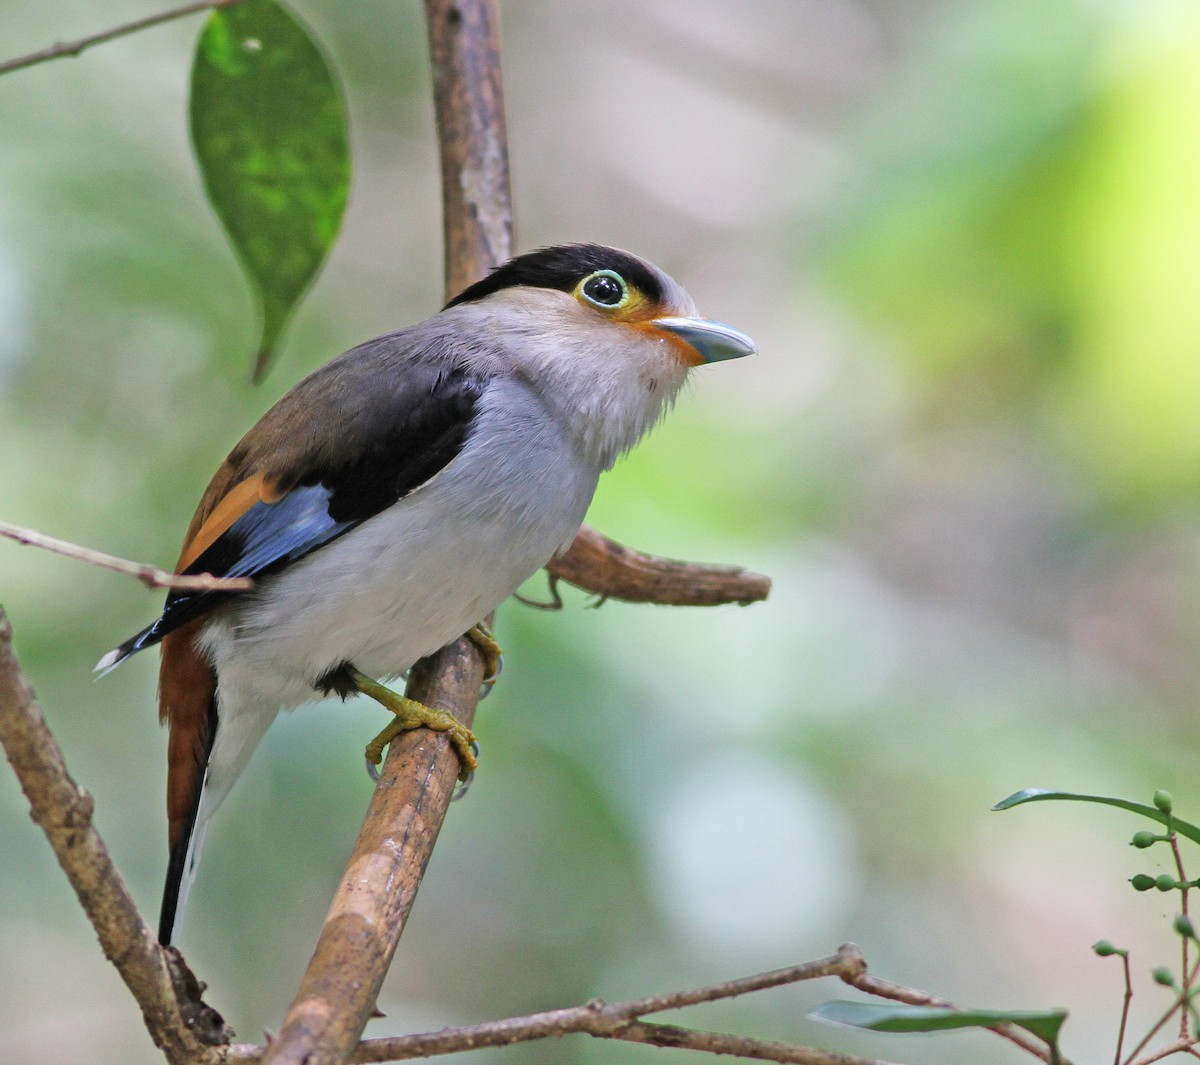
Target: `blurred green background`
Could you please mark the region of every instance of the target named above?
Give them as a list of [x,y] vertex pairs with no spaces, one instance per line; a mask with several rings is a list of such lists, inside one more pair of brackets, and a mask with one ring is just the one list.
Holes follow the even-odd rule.
[[[1026,785],[1100,791],[1144,800],[1167,786],[1183,816],[1200,816],[1195,713],[1200,678],[1200,8],[1191,0],[776,0],[667,2],[543,0],[505,7],[507,93],[520,247],[592,239],[637,250],[685,283],[703,310],[753,334],[761,356],[700,373],[666,425],[601,484],[591,522],[644,551],[745,565],[775,578],[769,603],[696,612],[568,600],[559,615],[508,604],[498,620],[509,668],[478,720],[484,763],[469,799],[453,807],[369,1034],[384,1035],[718,980],[823,955],[853,938],[879,974],[976,1006],[1070,1008],[1065,1049],[1078,1062],[1111,1058],[1119,1005],[1119,965],[1088,950],[1102,936],[1134,949],[1136,1030],[1166,1005],[1144,974],[1175,959],[1172,896],[1135,896],[1123,880],[1160,859],[1125,846],[1137,822],[1116,810],[1039,806],[990,815],[991,803]],[[246,384],[255,327],[248,291],[201,193],[184,123],[195,18],[0,79],[0,517],[132,558],[169,564],[207,476],[244,429],[302,374],[353,343],[423,317],[439,305],[441,273],[437,172],[420,7],[417,3],[295,1],[345,78],[357,170],[344,232],[262,389]],[[214,825],[180,943],[242,1039],[280,1022],[371,793],[359,752],[381,721],[372,706],[322,704],[281,719]],[[145,912],[155,914],[164,866],[164,734],[156,727],[152,655],[92,683],[94,660],[156,614],[158,599],[133,581],[0,541],[0,591],[21,655],[75,776],[96,796],[98,824]],[[0,1062],[159,1061],[7,771],[0,773]],[[1012,1048],[980,1034],[890,1038],[823,1028],[804,1016],[840,986],[786,989],[695,1012],[690,1023],[915,1063],[1014,1061]],[[7,0],[2,53],[19,54],[146,14],[155,3]],[[644,1062],[664,1052],[579,1039],[484,1052],[495,1062]]]

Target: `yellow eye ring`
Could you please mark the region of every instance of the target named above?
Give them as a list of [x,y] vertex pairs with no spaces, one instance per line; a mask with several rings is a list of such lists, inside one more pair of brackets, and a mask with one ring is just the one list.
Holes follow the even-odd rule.
[[577,298],[603,311],[612,311],[620,309],[627,304],[630,298],[630,287],[621,275],[611,270],[598,270],[586,277],[576,286],[575,294]]

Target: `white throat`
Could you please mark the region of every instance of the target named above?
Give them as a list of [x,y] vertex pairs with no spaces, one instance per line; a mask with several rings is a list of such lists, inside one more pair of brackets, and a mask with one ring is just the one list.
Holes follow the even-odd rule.
[[455,334],[469,339],[464,352],[469,363],[489,373],[510,374],[523,380],[544,402],[578,444],[583,459],[607,471],[621,454],[633,447],[670,407],[686,378],[687,368],[667,340],[636,328],[603,320],[566,293],[524,289],[511,294],[499,293],[482,302],[456,307],[442,313],[460,318]]

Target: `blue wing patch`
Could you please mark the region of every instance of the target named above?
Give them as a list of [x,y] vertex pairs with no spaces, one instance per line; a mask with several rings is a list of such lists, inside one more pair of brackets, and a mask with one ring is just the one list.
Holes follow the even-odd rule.
[[[260,578],[275,573],[396,503],[451,463],[465,444],[486,382],[465,369],[406,361],[393,376],[380,378],[377,367],[393,356],[394,338],[384,337],[353,350],[306,379],[274,407],[226,460],[236,468],[263,467],[264,458],[247,442],[266,425],[292,418],[317,416],[338,426],[340,446],[334,459],[315,449],[271,471],[273,482],[298,485],[276,503],[257,502],[185,569],[186,574]],[[103,657],[95,669],[105,671],[183,625],[243,592],[210,591],[169,593],[160,619]],[[354,399],[370,386],[376,400],[365,407]],[[342,383],[330,392],[329,377],[336,371]]]
[[[336,521],[329,515],[332,491],[322,484],[294,489],[277,503],[256,503],[184,571],[189,574],[208,573],[219,576],[240,577],[262,576],[302,557],[360,523],[361,519]],[[177,593],[169,599],[200,598],[214,593]]]
[[[277,503],[256,503],[183,571],[188,575],[208,573],[218,577],[264,577],[283,568],[314,550],[327,544],[360,523],[365,518],[337,521],[329,515],[332,490],[322,485],[295,488]],[[106,655],[96,667],[97,671],[106,672],[134,653],[159,642],[165,635],[242,592],[218,591],[203,592],[172,592],[168,595],[162,615],[152,624]]]

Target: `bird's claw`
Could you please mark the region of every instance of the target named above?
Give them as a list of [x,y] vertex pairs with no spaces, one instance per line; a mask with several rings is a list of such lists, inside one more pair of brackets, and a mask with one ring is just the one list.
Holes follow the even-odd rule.
[[400,706],[388,706],[397,716],[365,748],[365,757],[368,763],[377,766],[381,763],[384,749],[402,732],[421,727],[448,734],[462,765],[459,779],[463,780],[477,768],[477,758],[474,749],[476,743],[474,733],[447,711],[430,707],[406,697],[397,697]]
[[503,671],[503,652],[489,626],[481,621],[465,634],[478,648],[484,660],[485,667],[481,697],[487,696]]
[[[474,779],[476,771],[473,769],[468,771],[465,777],[460,777],[460,781],[451,797],[451,801],[456,801],[465,797]],[[477,741],[472,741],[472,751],[478,761],[480,751],[480,747]]]
[[[382,761],[384,749],[402,732],[421,727],[448,734],[461,763],[460,781],[465,781],[477,767],[477,746],[474,734],[447,710],[429,707],[422,703],[395,692],[353,668],[352,674],[358,690],[392,711],[395,717],[365,748],[365,758],[369,767],[378,767]],[[377,774],[368,769],[373,779],[377,779]]]

